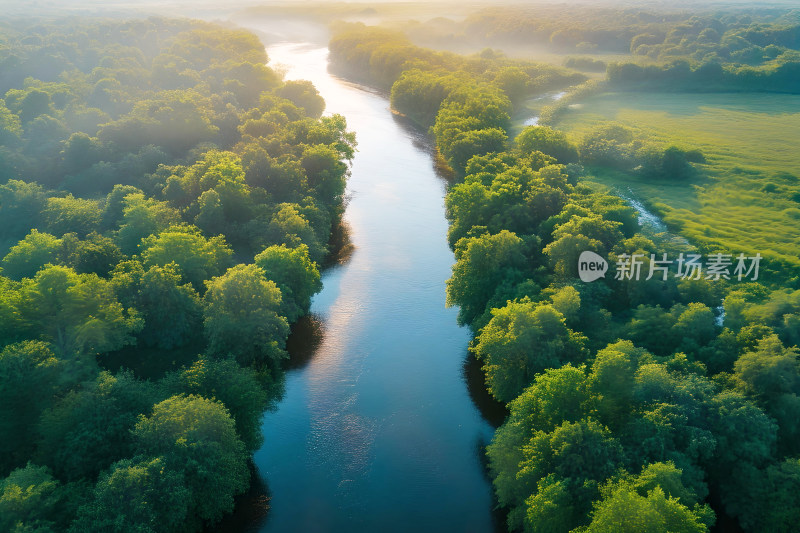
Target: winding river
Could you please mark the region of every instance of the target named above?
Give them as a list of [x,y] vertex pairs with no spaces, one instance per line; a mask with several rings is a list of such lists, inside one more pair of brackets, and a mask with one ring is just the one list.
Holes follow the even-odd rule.
[[347,260],[323,273],[324,290],[312,301],[312,322],[318,331],[316,344],[308,354],[296,353],[286,377],[285,395],[275,410],[264,415],[264,446],[254,454],[257,482],[270,497],[264,517],[252,518],[239,531],[286,532],[490,532],[498,528],[492,513],[491,487],[482,464],[483,448],[491,438],[494,429],[478,408],[467,385],[475,366],[467,363],[468,330],[456,326],[456,310],[445,308],[445,283],[454,259],[446,243],[447,225],[444,214],[445,180],[436,174],[428,142],[391,113],[385,96],[327,73],[327,49],[307,43],[282,43],[267,47],[272,66],[281,68],[288,79],[310,79],[327,102],[326,113],[341,113],[357,135],[358,145],[348,189],[350,199],[345,216],[354,250]]

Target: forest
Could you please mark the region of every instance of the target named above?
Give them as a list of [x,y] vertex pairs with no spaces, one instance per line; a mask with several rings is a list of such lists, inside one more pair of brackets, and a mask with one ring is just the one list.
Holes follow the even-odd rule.
[[321,116],[326,104],[309,82],[286,81],[268,66],[263,44],[252,33],[205,22],[159,18],[120,20],[70,17],[65,19],[3,19],[0,41],[0,467],[0,531],[26,532],[201,531],[233,510],[235,496],[250,488],[250,454],[261,445],[261,416],[281,395],[287,337],[292,324],[308,311],[312,296],[321,289],[320,266],[331,256],[329,244],[344,211],[344,191],[356,143],[342,115]]
[[[800,516],[800,450],[797,439],[800,410],[800,281],[796,264],[765,249],[760,278],[704,275],[693,279],[663,265],[662,254],[709,256],[757,251],[725,248],[711,238],[697,242],[647,232],[638,222],[636,209],[619,196],[591,185],[593,172],[620,168],[642,183],[692,182],[706,171],[704,150],[668,143],[610,122],[577,139],[549,126],[534,124],[511,136],[512,116],[534,95],[579,85],[566,100],[570,104],[610,83],[618,90],[639,91],[658,79],[670,80],[664,90],[696,91],[703,75],[715,70],[730,90],[796,91],[797,12],[732,11],[680,17],[651,13],[564,13],[558,31],[546,19],[494,10],[469,18],[463,35],[475,40],[493,30],[508,40],[534,39],[569,49],[605,48],[667,61],[662,68],[629,63],[609,65],[607,79],[585,82],[586,75],[551,65],[513,58],[489,48],[468,57],[421,47],[394,27],[340,26],[330,43],[331,61],[338,72],[353,73],[390,93],[393,108],[431,132],[440,161],[452,176],[446,199],[450,244],[457,258],[447,285],[447,304],[458,308],[458,320],[474,333],[470,348],[482,364],[487,391],[509,411],[486,451],[498,506],[506,510],[509,531],[547,532],[734,531],[793,531]],[[591,284],[578,280],[578,256],[589,250],[618,264],[637,254],[647,279],[608,276]],[[447,25],[439,19],[414,35],[436,40],[431,27]]]
[[640,7],[595,6],[569,9],[563,5],[500,6],[478,10],[461,17],[438,17],[425,21],[396,21],[388,26],[407,35],[414,43],[434,48],[462,52],[479,51],[487,47],[501,49],[516,57],[535,55],[591,75],[608,72],[607,80],[612,86],[630,91],[687,91],[696,92],[761,91],[797,93],[800,27],[797,11],[787,7],[767,6],[756,8],[727,9],[710,4],[706,6],[677,6],[673,9]]
[[[785,6],[637,7],[542,5],[497,6],[468,13],[468,6],[447,6],[451,19],[425,6],[429,20],[410,20],[411,7],[397,4],[307,4],[248,8],[243,15],[327,21],[338,17],[329,46],[331,71],[385,96],[406,137],[430,149],[441,177],[448,228],[441,245],[453,262],[450,279],[406,287],[408,293],[438,290],[469,338],[469,357],[478,361],[480,388],[502,415],[489,442],[470,441],[490,477],[492,497],[505,530],[541,533],[791,532],[800,519],[800,196],[794,103],[800,84],[800,11]],[[344,228],[356,135],[309,81],[285,81],[256,34],[226,24],[167,18],[3,17],[0,25],[0,532],[209,532],[232,512],[257,475],[253,455],[264,443],[264,414],[279,405],[287,382],[288,338],[322,289],[322,271],[334,263]],[[304,435],[289,468],[334,471],[337,502],[354,503],[345,513],[388,511],[357,500],[361,472],[378,479],[397,456],[435,472],[445,459],[410,447],[406,436],[426,435],[422,416],[438,398],[414,397],[412,416],[382,415],[389,387],[366,390],[367,416],[353,409],[357,381],[380,375],[421,382],[442,361],[429,359],[406,377],[395,367],[366,367],[358,348],[338,339],[342,358],[318,373],[316,434]],[[393,487],[391,506],[408,515],[409,523],[386,525],[421,530],[400,491],[430,480],[413,471]],[[356,293],[336,327],[356,330],[372,295]],[[590,282],[581,280],[581,257],[587,251],[608,262],[608,273]],[[296,506],[320,495],[320,488],[296,485],[287,497]],[[363,271],[406,260],[399,246]],[[375,175],[373,185],[385,198],[411,182],[385,184]],[[647,208],[665,221],[659,232],[641,222]],[[428,330],[395,332],[438,347]],[[395,403],[421,391],[406,381]],[[390,329],[401,306],[388,305],[385,326]],[[363,23],[384,13],[390,13],[381,27]],[[360,348],[376,359],[386,346]],[[720,99],[705,105],[699,94]]]

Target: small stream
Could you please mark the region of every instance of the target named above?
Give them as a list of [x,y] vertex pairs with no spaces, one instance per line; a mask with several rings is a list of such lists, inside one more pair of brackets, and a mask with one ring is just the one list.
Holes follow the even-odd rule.
[[[560,100],[568,94],[566,90],[554,93],[550,93],[540,96],[528,101],[527,104],[531,104],[536,103],[540,109],[544,106]],[[523,126],[529,126],[538,125],[540,117],[538,114],[530,117],[523,122]]]

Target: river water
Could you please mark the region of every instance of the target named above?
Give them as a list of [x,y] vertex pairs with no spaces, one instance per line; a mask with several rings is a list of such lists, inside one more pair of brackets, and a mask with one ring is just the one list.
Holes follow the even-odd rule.
[[436,174],[428,142],[391,113],[385,96],[327,73],[327,49],[311,44],[284,43],[268,46],[270,66],[283,68],[287,79],[310,79],[327,102],[326,113],[341,113],[357,136],[358,147],[348,188],[350,199],[345,216],[354,250],[347,260],[323,273],[324,290],[313,299],[312,313],[320,333],[311,355],[297,355],[286,377],[285,395],[275,411],[265,414],[263,429],[265,444],[254,456],[258,479],[271,497],[265,517],[252,520],[241,530],[271,532],[488,532],[497,529],[492,514],[491,487],[482,465],[483,447],[491,438],[494,429],[477,408],[468,389],[466,366],[469,331],[456,325],[456,310],[445,308],[445,286],[454,258],[446,243],[447,225],[444,214],[445,180]]

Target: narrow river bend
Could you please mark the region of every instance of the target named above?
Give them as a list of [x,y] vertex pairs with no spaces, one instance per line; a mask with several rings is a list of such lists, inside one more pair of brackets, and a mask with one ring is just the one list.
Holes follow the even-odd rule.
[[272,496],[269,512],[259,524],[251,523],[246,530],[269,532],[493,532],[491,488],[481,465],[482,448],[491,438],[493,429],[471,401],[463,371],[470,333],[456,325],[456,309],[446,309],[444,287],[454,258],[447,246],[444,198],[446,183],[435,172],[430,150],[425,141],[391,115],[386,97],[332,76],[327,73],[327,49],[305,43],[283,43],[267,47],[271,66],[285,69],[287,79],[310,79],[326,101],[326,113],[341,113],[357,136],[358,147],[347,192],[351,198],[345,214],[354,251],[345,264],[330,269],[323,275],[324,289],[313,301],[312,312],[322,324],[322,339],[308,362],[287,372],[285,394],[276,411],[265,414],[263,430],[266,444],[254,455],[257,471]]

